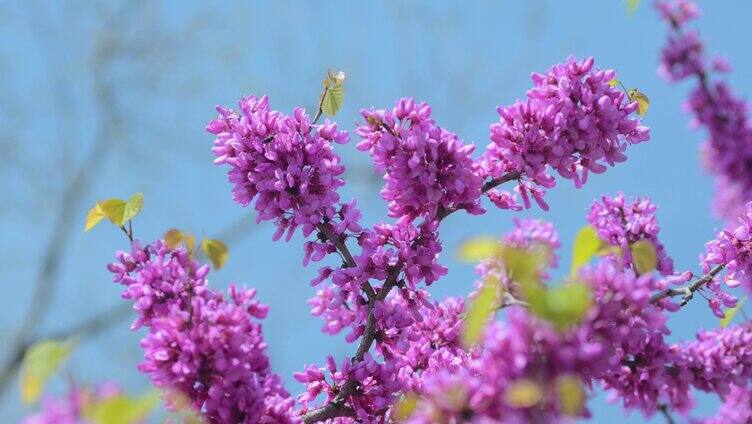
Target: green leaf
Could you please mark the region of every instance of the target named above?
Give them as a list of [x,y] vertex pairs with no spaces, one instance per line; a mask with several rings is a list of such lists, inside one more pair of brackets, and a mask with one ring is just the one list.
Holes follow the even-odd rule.
[[747,295],[738,301],[736,306],[725,311],[725,316],[720,321],[720,327],[724,328],[727,327],[734,318],[742,308],[743,304],[747,299]]
[[575,375],[565,374],[556,378],[555,383],[555,390],[559,403],[559,408],[564,415],[575,417],[580,416],[584,407],[586,399],[586,393],[581,380]]
[[489,258],[494,257],[499,255],[501,251],[501,245],[498,238],[487,236],[477,236],[467,240],[461,244],[457,250],[456,255],[459,260],[464,262],[477,263]]
[[36,401],[42,393],[44,386],[47,381],[59,368],[67,360],[75,345],[73,338],[65,341],[53,340],[45,340],[34,343],[26,350],[21,366],[21,398],[24,403],[31,403]]
[[544,245],[540,244],[534,246],[530,249],[521,249],[503,245],[500,255],[506,271],[511,279],[519,283],[538,283],[542,269],[549,259],[551,254],[551,249]]
[[143,205],[143,193],[136,193],[127,200],[126,204],[126,208],[123,219],[123,223],[127,221],[138,215]]
[[468,309],[466,317],[464,321],[463,331],[461,337],[463,346],[468,349],[476,345],[480,340],[490,317],[496,309],[497,305],[497,295],[499,288],[498,282],[493,278],[487,278],[484,284],[478,291]]
[[638,104],[638,108],[637,112],[639,116],[644,116],[647,114],[650,103],[649,97],[643,93],[636,89],[633,89],[628,92],[628,95],[631,101],[636,101]]
[[170,249],[174,249],[178,247],[183,240],[184,236],[183,232],[175,228],[167,230],[163,236],[165,243]]
[[572,262],[570,268],[570,276],[575,277],[580,268],[587,263],[602,250],[604,243],[598,236],[596,230],[590,226],[583,226],[578,232],[573,243],[572,254]]
[[547,303],[549,319],[558,329],[565,329],[580,322],[585,317],[591,306],[591,294],[590,289],[587,285],[575,282],[554,288],[547,293]]
[[521,286],[524,299],[528,304],[531,312],[537,316],[551,323],[559,330],[564,330],[580,322],[585,316],[589,310],[592,302],[590,289],[587,285],[574,282],[547,290],[540,283],[529,283]]
[[87,405],[83,411],[83,417],[87,420],[99,424],[134,424],[142,422],[157,405],[159,402],[159,393],[153,390],[143,395],[135,398],[122,395],[111,397],[98,402]]
[[631,250],[636,271],[640,275],[650,272],[657,268],[657,256],[656,249],[652,241],[645,238],[634,243],[630,247]]
[[201,241],[202,249],[211,262],[215,269],[219,269],[223,267],[228,257],[228,247],[222,241],[214,239],[205,239]]
[[504,399],[507,404],[515,408],[528,408],[536,405],[543,399],[543,391],[540,385],[535,381],[528,379],[521,379],[511,384],[506,390],[504,394]]
[[609,83],[608,83],[610,87],[615,87],[619,85],[620,83],[621,82],[617,79],[614,79],[610,80]]
[[100,208],[102,212],[110,221],[119,226],[123,226],[126,222],[136,216],[142,208],[143,200],[143,196],[141,193],[137,193],[126,201],[124,200],[115,198],[109,199],[99,202]]
[[101,207],[99,202],[98,202],[88,211],[85,223],[84,231],[87,232],[97,225],[105,216],[105,215]]
[[324,81],[324,91],[322,95],[321,106],[322,111],[333,118],[342,106],[344,99],[344,84],[345,76],[344,72],[332,73],[334,72],[329,71],[327,77]]
[[124,222],[123,218],[125,215],[126,205],[126,201],[121,199],[113,198],[99,202],[101,209],[103,213],[110,221],[119,226],[122,226]]
[[638,9],[641,2],[641,0],[627,0],[627,9],[630,14],[631,14],[635,13],[637,9]]
[[405,420],[411,416],[417,407],[419,398],[416,394],[412,392],[408,392],[401,398],[393,410],[393,417],[397,422]]

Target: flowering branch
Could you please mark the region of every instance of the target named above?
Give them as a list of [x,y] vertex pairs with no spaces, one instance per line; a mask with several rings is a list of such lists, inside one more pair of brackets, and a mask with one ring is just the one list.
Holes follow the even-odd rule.
[[691,284],[680,288],[669,288],[653,295],[650,300],[651,303],[656,304],[666,298],[681,295],[683,296],[680,306],[686,305],[692,298],[694,293],[703,287],[708,283],[713,280],[713,278],[725,268],[725,264],[721,264],[712,269],[709,273],[700,278]]
[[[374,309],[375,301],[383,301],[391,290],[397,283],[400,270],[396,266],[376,295],[368,294],[374,291],[369,282],[365,282],[362,286],[368,295],[369,299],[367,320],[364,333],[352,362],[362,361],[365,355],[370,349],[376,338],[377,329],[375,323]],[[326,405],[308,413],[302,419],[307,424],[314,423],[337,417],[352,416],[354,412],[344,401],[357,389],[358,382],[350,378],[341,388],[336,397]],[[344,241],[334,233],[329,225],[319,224],[317,228],[332,242],[344,258],[346,267],[355,266],[355,262]],[[499,178],[490,180],[483,185],[482,193],[484,193],[506,182],[512,181],[521,178],[521,172],[513,171]],[[440,210],[436,217],[440,221],[458,210],[457,208],[450,208]],[[518,301],[509,303],[504,304],[525,304]]]

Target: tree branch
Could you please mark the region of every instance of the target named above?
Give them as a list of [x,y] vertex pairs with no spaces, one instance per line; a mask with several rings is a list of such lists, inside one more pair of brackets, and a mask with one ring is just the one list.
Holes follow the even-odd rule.
[[[375,296],[369,294],[368,315],[364,332],[352,362],[362,361],[365,355],[370,349],[376,338],[377,332],[374,313],[375,302],[384,300],[393,287],[398,284],[398,277],[401,271],[400,266],[396,266],[391,272],[384,284]],[[310,424],[337,417],[353,416],[354,412],[346,403],[347,398],[356,391],[358,382],[350,378],[342,387],[334,399],[325,405],[304,415],[303,420],[305,424]],[[347,266],[355,266],[355,262],[344,241],[336,235],[330,225],[321,223],[316,227],[334,244],[345,260]],[[506,182],[519,179],[522,173],[515,171],[496,179],[490,180],[484,184],[482,191],[484,193]],[[439,211],[436,218],[440,221],[458,210],[456,207]],[[363,286],[373,291],[371,284],[367,282]]]
[[679,288],[669,288],[659,292],[652,296],[650,300],[651,303],[656,304],[666,298],[681,295],[683,296],[680,306],[686,305],[692,298],[694,293],[699,290],[712,280],[713,278],[725,268],[725,264],[721,264],[712,269],[709,273],[705,275],[689,285]]

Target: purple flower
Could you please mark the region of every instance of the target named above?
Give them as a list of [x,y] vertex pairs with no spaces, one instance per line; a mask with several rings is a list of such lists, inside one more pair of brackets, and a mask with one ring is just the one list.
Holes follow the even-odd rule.
[[[572,179],[578,188],[585,183],[590,172],[601,173],[607,169],[605,164],[613,165],[626,159],[624,152],[628,144],[634,144],[648,140],[650,131],[631,116],[637,110],[637,103],[630,101],[625,92],[608,84],[617,77],[615,71],[595,69],[592,57],[579,62],[571,56],[566,63],[555,65],[546,74],[532,74],[534,87],[528,91],[526,101],[517,101],[514,105],[497,109],[501,120],[490,127],[491,141],[484,156],[482,168],[494,179],[513,172],[521,173],[521,179],[516,190],[526,207],[530,206],[529,195],[546,211],[547,206],[543,200],[544,188],[552,188],[555,184],[548,168],[556,170],[562,177]],[[514,208],[514,203],[507,200],[509,196],[496,193],[492,199],[498,206]]]
[[393,110],[362,110],[361,113],[366,122],[358,127],[358,135],[364,140],[358,144],[358,149],[368,151],[372,157],[377,171],[384,173],[385,185],[381,192],[382,197],[389,202],[389,216],[410,221],[422,215],[428,220],[434,219],[441,210],[464,209],[473,214],[483,213],[479,203],[483,178],[471,156],[476,146],[464,144],[456,135],[437,126],[431,116],[431,107],[426,103],[416,103],[411,97],[398,100]]
[[332,142],[345,143],[349,140],[347,133],[338,131],[335,123],[326,122],[322,125],[312,126],[309,118],[303,109],[296,108],[290,116],[271,110],[266,96],[260,98],[249,96],[241,99],[239,103],[240,114],[218,105],[219,116],[207,124],[206,131],[216,135],[212,151],[216,157],[214,164],[229,166],[228,179],[234,184],[233,195],[236,202],[246,207],[255,199],[255,208],[258,213],[257,221],[272,220],[277,224],[276,241],[286,230],[288,241],[297,227],[302,227],[304,235],[309,235],[323,218],[332,218],[339,196],[335,190],[345,183],[340,177],[344,171],[340,157],[333,152]]
[[673,262],[667,254],[664,247],[658,239],[659,227],[655,214],[657,209],[656,205],[646,198],[637,198],[629,201],[624,194],[619,193],[612,197],[602,196],[601,201],[597,201],[592,204],[587,216],[588,223],[594,228],[601,239],[613,246],[619,248],[619,256],[623,266],[634,268],[631,245],[641,240],[649,240],[655,248],[657,259],[657,270],[663,275],[669,275],[674,273]]

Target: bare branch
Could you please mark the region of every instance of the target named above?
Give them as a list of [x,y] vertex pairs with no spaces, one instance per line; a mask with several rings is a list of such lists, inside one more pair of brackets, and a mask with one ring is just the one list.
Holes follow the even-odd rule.
[[679,288],[669,288],[653,295],[650,300],[651,303],[656,304],[666,298],[681,295],[683,296],[680,306],[686,305],[692,298],[694,293],[699,290],[712,280],[719,273],[725,268],[725,264],[721,264],[712,269],[709,273],[687,286]]

